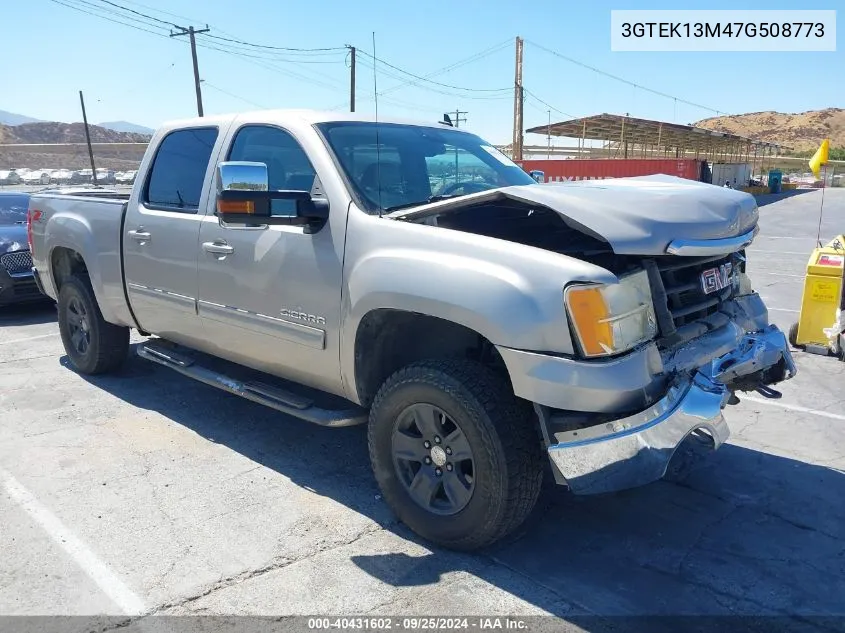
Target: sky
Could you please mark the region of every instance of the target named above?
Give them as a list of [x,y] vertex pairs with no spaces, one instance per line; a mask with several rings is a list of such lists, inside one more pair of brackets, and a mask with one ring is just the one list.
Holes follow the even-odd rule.
[[[357,46],[357,111],[374,113],[373,94],[377,86],[379,115],[440,121],[444,112],[461,110],[465,126],[493,143],[509,143],[512,134],[515,37],[524,37],[525,127],[605,112],[687,124],[720,113],[768,111],[797,112],[845,105],[845,82],[841,81],[845,58],[840,45],[837,52],[795,53],[668,53],[610,52],[610,9],[676,9],[678,0],[642,2],[620,0],[507,2],[495,0],[442,3],[409,1],[161,0],[112,0],[118,4],[163,21],[211,29],[207,35],[196,36],[205,114],[272,108],[348,109],[349,75],[347,45]],[[78,90],[84,90],[89,122],[122,120],[153,127],[167,120],[197,115],[188,37],[168,38],[170,26],[123,11],[104,0],[4,0],[0,32],[0,51],[5,62],[0,109],[47,120],[80,121]],[[570,62],[549,50],[672,97],[661,97]],[[760,2],[709,0],[707,9],[760,9]],[[247,46],[208,36],[274,47],[339,49],[305,53]],[[801,3],[767,0],[765,9],[795,9]],[[836,9],[841,0],[815,1],[812,9]],[[527,135],[526,144],[545,144],[545,136]],[[372,67],[373,31],[377,58],[375,87]],[[82,11],[133,24],[134,29]],[[416,80],[403,72],[431,78],[429,83]]]

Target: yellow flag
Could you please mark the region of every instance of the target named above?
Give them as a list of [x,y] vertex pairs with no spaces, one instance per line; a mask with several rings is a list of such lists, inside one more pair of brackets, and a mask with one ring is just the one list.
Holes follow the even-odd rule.
[[828,163],[829,149],[829,139],[825,139],[819,148],[808,162],[809,166],[814,174],[815,178],[819,178],[821,165]]

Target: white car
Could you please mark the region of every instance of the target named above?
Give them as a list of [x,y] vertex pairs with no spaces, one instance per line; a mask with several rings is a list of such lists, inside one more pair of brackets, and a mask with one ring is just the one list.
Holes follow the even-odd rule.
[[133,184],[137,173],[137,171],[133,170],[129,170],[131,171],[119,172],[115,175],[115,181],[120,184]]
[[21,178],[19,174],[14,170],[0,170],[0,184],[5,185],[12,185],[21,183]]
[[52,182],[58,184],[66,184],[70,182],[72,174],[71,170],[65,169],[56,169],[51,175]]
[[22,175],[21,179],[23,184],[32,185],[46,185],[51,183],[51,174],[52,170],[45,170],[39,169],[37,170],[32,170]]

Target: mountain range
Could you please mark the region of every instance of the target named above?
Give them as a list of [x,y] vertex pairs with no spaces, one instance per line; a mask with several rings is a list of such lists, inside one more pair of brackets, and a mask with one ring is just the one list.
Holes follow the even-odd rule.
[[[769,111],[714,117],[701,120],[692,125],[787,146],[798,152],[816,149],[824,138],[829,138],[833,147],[845,147],[845,108],[827,108],[799,113],[785,113]],[[53,143],[84,142],[84,129],[81,123],[64,123],[41,121],[32,117],[0,110],[0,143]],[[147,142],[154,129],[125,121],[112,121],[90,126],[92,142]]]
[[[154,130],[145,126],[140,125],[125,121],[112,121],[94,124],[98,127],[117,132],[148,136],[152,135]],[[24,115],[0,110],[0,126],[16,127],[21,125],[37,123],[49,123],[52,127],[57,123],[45,121]],[[0,142],[71,142],[58,140],[20,141],[0,140]],[[59,125],[81,125],[81,123],[77,124],[71,124],[59,123]],[[117,141],[101,141],[104,142],[119,142]],[[49,129],[57,129],[53,127]]]

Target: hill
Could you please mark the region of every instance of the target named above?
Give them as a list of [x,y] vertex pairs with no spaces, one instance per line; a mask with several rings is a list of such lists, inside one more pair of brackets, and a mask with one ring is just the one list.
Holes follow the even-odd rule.
[[811,111],[799,113],[783,113],[771,111],[708,118],[694,123],[694,126],[743,136],[792,147],[797,153],[816,149],[824,138],[829,138],[832,147],[845,147],[845,108],[828,108],[823,110]]
[[[0,144],[71,143],[85,143],[84,123],[34,122],[12,126],[6,125],[0,125]],[[150,135],[131,132],[119,132],[91,124],[89,128],[92,142],[103,143],[147,143],[150,139]]]
[[153,129],[140,125],[125,121],[116,121],[112,122],[108,122],[98,123],[97,126],[119,132],[127,132],[151,135],[154,133]]
[[28,116],[0,110],[0,124],[7,125],[18,125],[24,123],[37,122],[40,120]]

